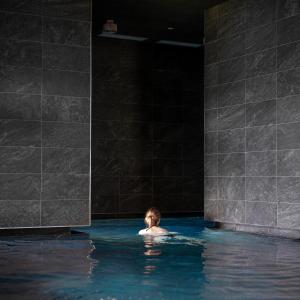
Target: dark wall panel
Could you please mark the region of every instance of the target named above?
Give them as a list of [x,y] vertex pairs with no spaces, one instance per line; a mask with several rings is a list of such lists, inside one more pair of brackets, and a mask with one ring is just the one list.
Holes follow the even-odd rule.
[[299,179],[300,171],[299,156],[300,138],[299,109],[300,77],[299,62],[300,18],[298,1],[282,0],[275,1],[253,0],[235,1],[231,0],[207,10],[205,26],[206,30],[205,103],[205,175],[205,217],[225,223],[235,223],[240,230],[249,230],[253,225],[254,231],[299,236],[299,233],[291,233],[300,229]]
[[147,208],[152,205],[158,206],[162,212],[203,212],[203,124],[202,59],[202,48],[195,49],[129,41],[95,37],[93,43],[93,109],[92,132],[92,213],[96,215],[144,213]]
[[44,1],[0,1],[0,8],[0,210],[0,228],[14,228],[88,225],[90,221],[89,199],[90,173],[90,49],[91,5],[90,0],[70,1]]

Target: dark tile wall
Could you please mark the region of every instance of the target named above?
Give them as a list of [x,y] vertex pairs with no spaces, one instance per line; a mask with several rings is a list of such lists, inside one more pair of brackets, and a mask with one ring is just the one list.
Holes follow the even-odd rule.
[[205,61],[205,201],[205,214],[207,218],[227,223],[245,224],[279,229],[300,230],[300,224],[300,111],[300,1],[286,0],[230,0],[207,11],[205,23],[206,36]]
[[88,225],[90,220],[89,197],[90,175],[90,19],[91,4],[89,0],[63,1],[46,1],[31,1],[0,1],[0,207],[0,228]]
[[146,209],[152,205],[159,207],[162,212],[199,212],[203,210],[203,105],[201,69],[202,59],[202,49],[195,49],[165,46],[151,43],[144,43],[95,37],[93,43],[93,92],[92,137],[92,214],[121,214],[144,213]]

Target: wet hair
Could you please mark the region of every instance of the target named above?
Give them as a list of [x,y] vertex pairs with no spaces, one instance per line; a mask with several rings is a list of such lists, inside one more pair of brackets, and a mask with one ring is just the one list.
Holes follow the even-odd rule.
[[[160,222],[161,216],[161,215],[158,209],[154,207],[152,207],[148,209],[145,215],[145,221],[146,223],[149,227],[150,228],[154,226],[158,226]],[[150,218],[150,222],[148,224],[147,218]]]

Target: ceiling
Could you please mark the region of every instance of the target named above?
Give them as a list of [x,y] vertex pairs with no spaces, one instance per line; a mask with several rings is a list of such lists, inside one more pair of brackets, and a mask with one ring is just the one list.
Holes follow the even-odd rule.
[[93,3],[93,31],[96,35],[101,33],[103,24],[109,19],[113,19],[118,24],[118,34],[150,38],[154,40],[166,40],[195,43],[202,43],[204,33],[203,22],[203,13],[205,9],[221,2],[220,0],[105,0],[95,0]]

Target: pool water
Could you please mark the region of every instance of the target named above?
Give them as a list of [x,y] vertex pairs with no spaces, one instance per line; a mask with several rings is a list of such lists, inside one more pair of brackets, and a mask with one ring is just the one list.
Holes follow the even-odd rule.
[[162,226],[172,232],[176,232],[173,237],[159,238],[148,238],[137,235],[138,230],[144,227],[142,219],[118,220],[95,220],[92,227],[78,229],[82,234],[53,239],[46,237],[0,238],[0,299],[76,299],[187,299],[217,300],[222,299],[285,299],[300,299],[300,241],[283,239],[213,229],[213,224],[200,218],[181,218],[179,219],[163,219]]

